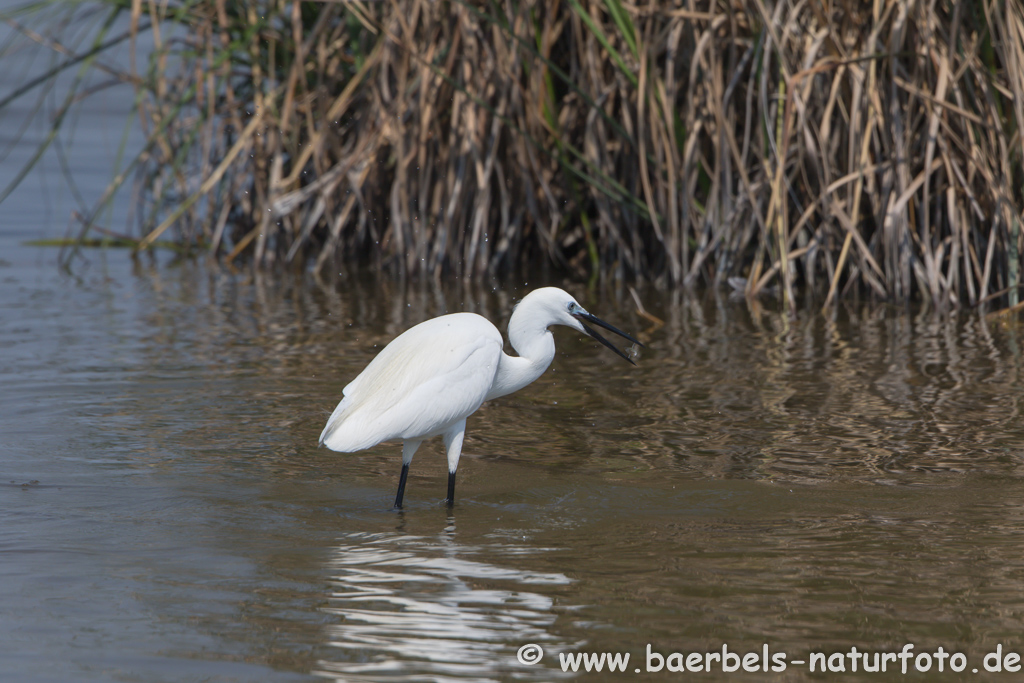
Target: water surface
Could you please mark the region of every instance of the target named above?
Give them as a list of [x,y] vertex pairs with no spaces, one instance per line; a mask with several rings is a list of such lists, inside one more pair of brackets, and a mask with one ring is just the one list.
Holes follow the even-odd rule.
[[[444,508],[446,469],[441,440],[425,443],[414,460],[403,513],[391,512],[401,447],[389,443],[355,455],[317,449],[317,436],[345,385],[386,342],[417,321],[445,312],[470,309],[504,325],[514,301],[540,281],[509,290],[427,286],[230,271],[205,262],[133,261],[123,252],[90,251],[71,277],[55,268],[55,253],[5,238],[0,263],[0,468],[0,657],[11,680],[54,681],[492,681],[561,679],[559,653],[629,652],[629,674],[579,674],[595,680],[666,679],[685,673],[645,673],[647,645],[655,652],[785,652],[790,660],[857,649],[963,652],[969,663],[964,674],[918,674],[932,680],[1007,680],[1012,674],[986,674],[981,659],[998,646],[1020,653],[1024,571],[1020,345],[1016,330],[971,314],[945,317],[870,304],[845,304],[832,320],[808,309],[787,320],[770,300],[754,307],[722,295],[639,292],[660,326],[639,315],[627,291],[571,289],[588,309],[646,341],[636,368],[566,328],[555,331],[558,352],[550,371],[526,390],[484,406],[469,422],[454,511]],[[830,680],[795,664],[780,674],[703,673],[704,679]],[[530,642],[547,653],[533,666],[519,664],[515,653]],[[897,673],[852,673],[841,680],[896,680]]]

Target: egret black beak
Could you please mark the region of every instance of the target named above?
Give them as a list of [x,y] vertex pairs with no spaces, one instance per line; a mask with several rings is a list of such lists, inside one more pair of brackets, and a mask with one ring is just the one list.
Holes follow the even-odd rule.
[[586,322],[589,322],[616,334],[644,348],[642,343],[630,335],[605,322],[593,315],[582,311],[578,311],[570,314],[580,322],[585,332],[599,342],[635,366],[634,361],[624,352],[587,325]]

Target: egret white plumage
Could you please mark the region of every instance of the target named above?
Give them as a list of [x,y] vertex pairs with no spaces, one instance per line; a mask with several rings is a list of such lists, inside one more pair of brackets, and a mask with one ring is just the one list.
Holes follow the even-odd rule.
[[519,356],[504,354],[502,335],[490,321],[474,313],[454,313],[430,319],[409,329],[390,342],[343,391],[343,398],[334,410],[320,436],[319,443],[339,452],[359,451],[389,440],[403,439],[402,469],[394,508],[401,508],[410,464],[418,447],[427,438],[443,434],[446,447],[449,473],[447,503],[454,503],[455,477],[463,443],[467,417],[476,411],[484,401],[510,394],[530,384],[548,368],[556,351],[550,325],[562,325],[584,332],[632,364],[630,357],[587,325],[588,321],[643,347],[638,340],[587,312],[571,295],[561,289],[550,287],[533,290],[516,305],[508,325],[509,341]]

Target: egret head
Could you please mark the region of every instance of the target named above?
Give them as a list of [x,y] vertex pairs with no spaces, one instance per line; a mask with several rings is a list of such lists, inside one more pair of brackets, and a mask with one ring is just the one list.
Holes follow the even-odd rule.
[[632,364],[636,365],[629,356],[585,323],[598,326],[616,334],[641,347],[645,346],[632,336],[607,323],[586,311],[570,294],[558,288],[548,287],[536,290],[527,295],[520,304],[538,307],[538,316],[542,310],[548,317],[548,321],[544,326],[559,324],[570,327],[593,338]]

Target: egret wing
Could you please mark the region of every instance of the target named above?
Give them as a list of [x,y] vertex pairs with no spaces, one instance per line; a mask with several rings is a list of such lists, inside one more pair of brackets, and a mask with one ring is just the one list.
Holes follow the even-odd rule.
[[349,452],[363,449],[389,439],[425,438],[442,432],[477,409],[491,387],[502,351],[502,336],[488,320],[474,314],[458,313],[439,317],[417,325],[393,340],[344,390],[344,397],[331,416],[319,440],[333,450]]

